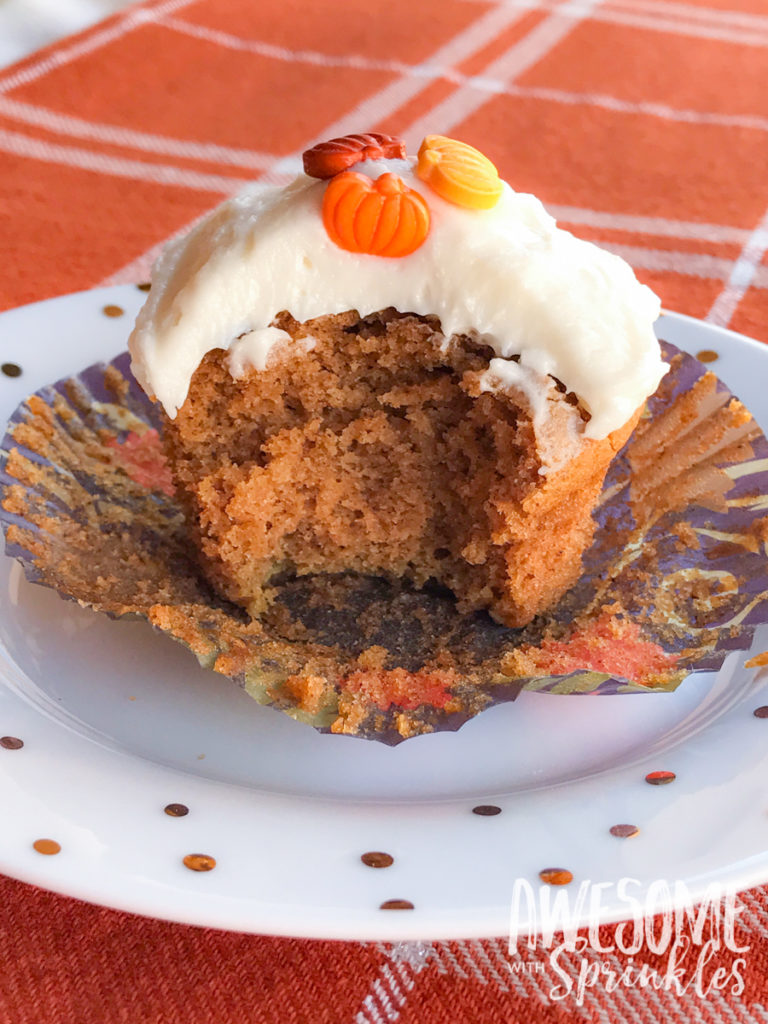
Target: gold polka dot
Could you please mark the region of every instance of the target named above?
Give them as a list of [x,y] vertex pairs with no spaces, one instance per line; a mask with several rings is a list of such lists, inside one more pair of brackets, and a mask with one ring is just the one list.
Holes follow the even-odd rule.
[[102,312],[108,317],[114,318],[122,316],[125,313],[122,307],[115,305],[107,305],[103,307]]
[[367,866],[374,868],[385,868],[391,866],[395,859],[388,853],[377,851],[370,851],[361,855],[361,861]]
[[630,824],[618,824],[610,828],[610,834],[619,838],[629,838],[637,836],[641,830],[637,826]]
[[21,367],[17,364],[10,362],[5,362],[0,367],[0,371],[6,376],[13,378],[21,376],[22,372]]
[[562,868],[547,868],[539,872],[539,876],[544,883],[557,886],[569,884],[574,879],[572,874],[569,870]]
[[53,839],[37,839],[33,844],[33,847],[38,853],[46,855],[54,855],[59,853],[61,849],[60,844]]
[[203,854],[188,854],[183,859],[183,863],[189,869],[198,872],[205,872],[213,870],[216,866],[216,860],[211,856]]
[[[757,708],[753,711],[753,715],[758,718],[768,718],[768,705],[764,705]],[[0,743],[2,743],[1,739]]]
[[24,742],[19,738],[11,736],[3,736],[0,740],[0,746],[9,750],[15,750],[23,748]]
[[151,287],[151,282],[142,282],[137,285],[137,288],[141,291],[146,292],[150,291]]
[[189,809],[186,805],[179,803],[171,803],[165,806],[164,811],[166,815],[174,817],[181,817],[185,816],[189,813]]
[[479,816],[495,816],[501,814],[501,808],[495,805],[477,805],[472,810],[473,813]]
[[407,900],[401,899],[392,899],[384,902],[380,905],[380,909],[385,910],[414,910],[414,904]]
[[709,363],[719,360],[719,353],[710,349],[705,349],[700,351],[696,355],[696,357],[700,362]]

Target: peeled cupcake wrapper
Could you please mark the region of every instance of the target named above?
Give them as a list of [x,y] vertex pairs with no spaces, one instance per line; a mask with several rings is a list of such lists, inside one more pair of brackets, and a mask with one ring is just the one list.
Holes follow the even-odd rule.
[[11,419],[1,448],[0,511],[8,554],[21,560],[28,578],[111,617],[140,616],[190,648],[202,664],[235,680],[259,703],[269,704],[319,729],[393,743],[425,732],[456,729],[485,708],[515,699],[522,688],[562,694],[611,694],[673,690],[689,672],[718,669],[729,651],[749,648],[755,627],[768,620],[768,443],[749,414],[718,379],[696,360],[663,343],[671,367],[632,438],[611,465],[595,516],[599,524],[579,581],[552,611],[520,630],[504,628],[484,613],[458,614],[451,594],[436,585],[417,591],[405,584],[352,574],[285,579],[271,610],[258,622],[215,594],[197,572],[163,453],[160,416],[130,374],[128,353],[41,390],[21,404]]

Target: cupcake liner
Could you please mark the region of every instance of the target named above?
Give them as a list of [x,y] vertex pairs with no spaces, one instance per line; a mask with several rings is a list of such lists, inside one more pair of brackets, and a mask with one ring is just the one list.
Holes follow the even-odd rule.
[[595,516],[599,524],[579,582],[552,611],[520,630],[504,628],[484,613],[459,614],[450,593],[435,585],[420,590],[384,579],[348,574],[284,579],[273,607],[260,621],[250,621],[242,610],[217,596],[198,574],[163,453],[161,416],[130,375],[128,354],[35,392],[13,414],[1,446],[0,511],[8,554],[20,560],[28,578],[111,617],[140,616],[188,647],[201,663],[235,680],[253,697],[319,729],[394,743],[424,732],[455,729],[488,706],[513,700],[523,688],[563,694],[612,694],[673,690],[689,672],[717,669],[730,651],[748,649],[755,626],[768,620],[768,563],[763,555],[768,535],[768,443],[750,416],[719,380],[695,359],[662,342],[670,369],[630,441],[611,465]]

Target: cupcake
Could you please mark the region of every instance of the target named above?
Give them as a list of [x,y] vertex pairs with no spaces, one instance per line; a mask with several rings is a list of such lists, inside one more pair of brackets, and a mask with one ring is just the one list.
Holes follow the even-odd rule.
[[151,291],[130,339],[133,373],[164,411],[167,455],[199,567],[216,592],[258,617],[271,605],[275,584],[291,575],[359,573],[448,587],[462,611],[485,609],[503,625],[520,627],[553,605],[576,580],[596,526],[592,515],[610,460],[625,443],[666,370],[653,330],[660,302],[623,260],[558,228],[539,201],[501,181],[492,163],[468,144],[428,135],[415,158],[392,136],[368,133],[330,141],[304,153],[304,173],[285,188],[253,189],[222,204],[184,238],[168,245],[153,270]]

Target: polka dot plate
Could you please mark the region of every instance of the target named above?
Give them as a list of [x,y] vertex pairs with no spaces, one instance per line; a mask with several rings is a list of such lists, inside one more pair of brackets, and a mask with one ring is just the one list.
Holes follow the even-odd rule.
[[[744,653],[732,653],[719,672],[689,677],[676,692],[600,698],[531,693],[479,715],[458,732],[420,736],[394,748],[314,731],[255,703],[225,678],[203,670],[187,652],[140,622],[112,622],[25,581],[19,565],[2,556],[0,573],[0,870],[19,879],[93,902],[166,919],[251,932],[349,939],[447,938],[505,934],[515,878],[559,886],[637,878],[639,899],[655,880],[683,881],[694,895],[715,880],[745,887],[768,880],[768,672],[744,669]],[[28,392],[122,350],[143,293],[132,285],[66,296],[0,315],[0,413],[7,417]],[[659,322],[665,339],[707,359],[768,430],[768,409],[763,382],[768,371],[768,350],[755,341],[670,313]],[[602,903],[605,921],[623,916],[626,906],[606,893]],[[757,635],[753,653],[768,647],[766,630]]]

